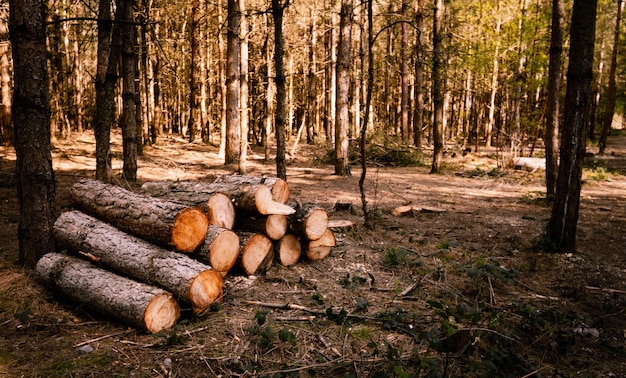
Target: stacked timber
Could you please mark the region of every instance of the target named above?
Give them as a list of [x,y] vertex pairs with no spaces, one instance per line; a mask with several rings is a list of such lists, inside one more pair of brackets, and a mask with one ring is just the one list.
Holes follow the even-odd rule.
[[50,253],[40,260],[37,270],[43,281],[73,300],[87,303],[93,308],[134,326],[153,332],[158,332],[173,325],[179,317],[179,302],[191,306],[195,313],[201,313],[223,297],[223,277],[232,271],[248,275],[261,274],[271,268],[274,262],[287,267],[305,259],[315,261],[327,257],[336,243],[325,209],[312,204],[289,201],[289,188],[286,182],[277,178],[224,175],[211,182],[146,182],[139,193],[116,186],[88,179],[81,180],[69,190],[74,209],[60,215],[54,225],[54,236],[59,248],[78,257]]

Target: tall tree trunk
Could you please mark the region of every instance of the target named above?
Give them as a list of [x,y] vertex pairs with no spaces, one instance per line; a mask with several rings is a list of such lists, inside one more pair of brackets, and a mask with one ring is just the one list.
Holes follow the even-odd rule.
[[307,144],[313,144],[315,131],[317,87],[316,80],[316,66],[315,53],[316,41],[315,18],[316,17],[315,4],[312,4],[311,7],[309,33],[310,31],[310,42],[308,54],[308,60],[309,68],[307,78],[307,93],[306,114],[305,116],[307,125],[306,128],[306,132]]
[[[9,44],[0,44],[0,99],[1,103],[0,108],[0,145],[13,145],[13,126],[11,120],[11,105],[12,101],[11,97],[12,87],[11,66],[10,61],[11,57],[10,53]],[[0,24],[0,38],[6,41],[9,37],[9,30],[6,21]],[[0,18],[4,20],[9,19],[8,6],[4,5],[0,9]]]
[[416,6],[415,25],[416,29],[415,60],[415,105],[413,121],[413,142],[416,147],[421,150],[424,106],[423,79],[423,52],[422,39],[421,39],[423,31],[423,0],[416,0]]
[[365,152],[365,139],[370,115],[373,89],[374,83],[374,63],[373,48],[374,44],[373,21],[373,0],[367,0],[367,27],[368,31],[367,38],[368,69],[367,78],[367,90],[365,104],[365,112],[361,129],[360,147],[361,161],[361,173],[359,181],[359,187],[362,207],[364,215],[364,225],[369,229],[373,229],[374,225],[373,218],[368,209],[368,205],[365,192],[365,183],[367,168]]
[[490,148],[493,135],[493,130],[495,123],[496,97],[498,86],[500,51],[500,34],[502,23],[499,7],[499,1],[498,6],[495,33],[496,43],[493,61],[493,67],[491,80],[489,112],[485,133],[485,146]]
[[191,2],[190,21],[190,51],[189,94],[189,109],[188,130],[189,142],[193,142],[201,128],[200,99],[201,101],[201,77],[202,73],[200,69],[200,62],[201,58],[200,51],[200,20],[201,16],[200,7],[200,0],[194,0]]
[[325,42],[326,48],[325,87],[325,111],[324,124],[326,139],[327,142],[332,142],[334,134],[336,107],[336,56],[337,36],[336,29],[335,0],[330,0],[329,8],[327,12],[330,14],[330,24],[326,34]]
[[[263,134],[264,158],[266,162],[270,160],[271,150],[271,134],[273,121],[274,107],[275,83],[272,79],[272,48],[269,42],[269,30],[268,33],[265,41],[266,67],[266,105],[265,126],[265,130]],[[269,17],[266,17],[266,27],[269,29]]]
[[616,20],[613,49],[611,59],[611,64],[609,72],[609,82],[606,97],[606,106],[603,121],[602,129],[599,142],[599,153],[604,154],[606,147],[608,136],[612,126],[613,118],[615,112],[616,96],[616,75],[618,50],[620,45],[620,40],[621,22],[623,6],[623,0],[617,0],[617,7],[618,5]]
[[546,195],[551,200],[554,196],[558,170],[559,127],[560,115],[560,110],[559,106],[560,102],[561,66],[562,55],[564,0],[552,0],[552,23],[549,65],[548,90],[545,141],[546,169]]
[[402,34],[401,59],[400,65],[401,77],[401,127],[402,139],[405,143],[409,141],[410,102],[409,83],[409,60],[407,52],[408,48],[409,48],[408,35],[408,0],[403,0],[401,9],[402,13],[402,19],[403,21],[401,25]]
[[240,51],[240,12],[238,0],[228,0],[227,43],[226,88],[226,135],[225,164],[238,164],[240,157],[239,93],[240,85],[239,79],[240,73],[239,57]]
[[433,26],[433,65],[432,69],[433,85],[432,93],[433,101],[433,141],[434,145],[433,160],[431,169],[431,173],[440,173],[444,139],[443,130],[444,85],[443,72],[443,53],[442,49],[443,27],[443,20],[445,9],[445,5],[444,0],[437,0],[434,11]]
[[589,105],[592,98],[591,85],[593,74],[593,61],[597,0],[574,0],[570,36],[570,42],[569,63],[567,75],[567,87],[564,108],[564,123],[560,153],[560,160],[555,199],[550,220],[548,224],[547,236],[548,248],[558,252],[576,252],[576,233],[579,210],[582,171],[586,141],[586,129],[589,118]]
[[284,56],[283,14],[285,9],[289,4],[290,0],[286,0],[284,4],[279,0],[272,0],[272,11],[274,22],[274,35],[275,49],[274,54],[276,93],[276,111],[275,115],[276,149],[276,163],[277,177],[286,180],[286,166],[285,155],[286,151],[285,130],[285,126],[287,114],[286,103],[285,73],[283,60]]
[[[98,58],[95,82],[96,98],[96,107],[93,126],[96,143],[96,179],[109,183],[112,178],[111,162],[109,157],[110,145],[110,132],[115,113],[115,88],[117,81],[117,64],[119,59],[120,35],[119,23],[114,27],[111,21],[111,0],[99,0],[98,31]],[[116,43],[112,43],[112,36],[116,39]],[[113,29],[117,32],[112,34]]]
[[137,170],[138,140],[136,122],[135,80],[136,72],[135,30],[134,19],[134,6],[135,0],[119,0],[118,5],[120,12],[122,24],[121,30],[122,46],[121,56],[122,60],[121,69],[122,73],[123,87],[122,97],[123,101],[122,127],[124,163],[123,166],[123,177],[129,181],[137,181]]
[[350,67],[351,33],[352,28],[353,10],[352,0],[344,0],[341,5],[338,53],[337,60],[337,100],[335,134],[335,174],[342,176],[350,176],[349,157],[349,139],[348,134],[349,126],[349,101]]
[[20,210],[18,231],[19,249],[19,263],[33,269],[39,258],[45,254],[54,251],[52,232],[55,215],[55,197],[56,193],[55,180],[50,149],[50,114],[45,20],[46,16],[45,2],[37,0],[10,0],[9,5],[10,12],[9,19],[10,40],[12,48],[14,69],[13,117],[15,138],[17,187]]
[[248,68],[249,70],[248,58],[249,54],[248,49],[248,35],[250,31],[248,29],[248,18],[245,14],[246,9],[245,0],[239,0],[239,8],[242,13],[241,17],[241,21],[240,72],[240,99],[241,117],[240,134],[241,138],[240,149],[240,156],[238,170],[239,174],[244,175],[248,172],[246,166],[248,143],[249,125],[249,114],[248,99],[249,95],[248,76]]

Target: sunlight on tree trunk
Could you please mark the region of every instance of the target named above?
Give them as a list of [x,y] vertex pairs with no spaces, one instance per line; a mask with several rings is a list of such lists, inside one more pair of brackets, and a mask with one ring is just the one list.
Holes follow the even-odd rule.
[[240,149],[241,147],[238,169],[239,174],[244,175],[248,172],[246,167],[247,159],[249,124],[249,120],[248,97],[249,93],[248,82],[248,33],[249,35],[247,15],[245,14],[246,10],[245,0],[239,0],[239,7],[242,14],[240,28],[241,35],[240,39],[241,43],[240,48],[240,109],[241,115],[240,134],[241,138]]
[[232,164],[238,164],[240,156],[240,119],[239,115],[240,71],[239,57],[240,53],[240,13],[238,0],[228,0],[227,34],[226,73],[226,134],[225,165]]
[[353,10],[352,0],[346,0],[341,4],[340,23],[340,30],[337,63],[337,100],[335,134],[335,174],[342,176],[350,176],[349,157],[349,140],[348,136],[349,124],[349,82],[351,37]]
[[433,160],[430,172],[436,174],[440,173],[444,140],[443,129],[444,83],[443,72],[443,48],[442,43],[443,35],[443,20],[445,12],[445,5],[444,0],[437,0],[434,11],[433,24],[433,51],[432,74],[433,118],[433,141],[434,145]]

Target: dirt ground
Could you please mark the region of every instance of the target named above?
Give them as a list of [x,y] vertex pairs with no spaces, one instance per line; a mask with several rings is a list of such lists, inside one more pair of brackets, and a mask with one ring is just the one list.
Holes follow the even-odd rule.
[[[320,162],[323,146],[303,146],[289,159],[288,176],[292,199],[316,203],[328,210],[331,219],[356,221],[355,227],[335,229],[338,243],[328,258],[285,268],[275,264],[266,274],[254,277],[226,276],[224,302],[203,314],[193,316],[187,307],[174,329],[154,335],[122,325],[42,287],[34,273],[16,265],[18,208],[14,175],[15,154],[12,149],[0,147],[0,377],[183,377],[228,376],[469,377],[626,377],[626,200],[626,137],[611,137],[607,156],[591,159],[585,172],[579,224],[578,253],[565,255],[547,254],[540,249],[542,232],[551,213],[546,204],[542,170],[498,170],[491,151],[464,155],[452,150],[446,154],[443,175],[429,175],[429,167],[394,167],[374,163],[368,168],[367,193],[370,208],[377,214],[375,231],[364,229],[358,190],[359,165],[352,166],[353,177],[334,177],[332,166]],[[164,137],[156,146],[147,146],[139,162],[139,184],[116,183],[133,189],[150,180],[208,180],[230,170],[221,164],[216,147]],[[92,177],[95,165],[93,135],[87,133],[52,142],[59,212],[68,208],[67,188],[82,177]],[[274,174],[274,162],[263,162],[261,149],[251,151],[250,175]],[[392,216],[394,207],[409,204],[417,209],[411,217]],[[118,136],[113,142],[114,168],[119,178],[121,147]],[[353,210],[334,211],[336,202],[353,203]]]

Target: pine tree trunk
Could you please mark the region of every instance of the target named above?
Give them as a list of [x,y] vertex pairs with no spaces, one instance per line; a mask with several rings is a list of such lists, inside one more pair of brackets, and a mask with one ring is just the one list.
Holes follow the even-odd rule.
[[135,0],[120,0],[118,5],[120,9],[121,20],[125,22],[121,26],[122,49],[121,53],[122,59],[122,68],[121,73],[123,84],[123,90],[122,94],[123,102],[122,128],[124,164],[123,165],[123,177],[127,180],[133,182],[137,180],[138,137],[136,123],[135,84],[135,67],[136,63],[135,40],[135,36],[134,13],[133,9]]
[[70,211],[61,214],[54,225],[54,237],[60,245],[76,253],[83,253],[110,269],[148,284],[157,285],[173,293],[178,298],[191,304],[195,311],[201,311],[222,298],[222,275],[209,267],[185,255],[158,247],[146,241],[130,235],[102,221],[77,211]]
[[444,0],[437,0],[434,12],[433,41],[433,87],[432,91],[433,99],[433,129],[434,155],[431,169],[431,173],[440,173],[444,138],[443,132],[444,102],[443,51],[442,52],[443,24],[443,17],[445,9],[445,5]]
[[240,37],[240,111],[241,115],[240,120],[240,134],[241,138],[238,171],[239,174],[246,174],[247,168],[246,166],[247,162],[249,123],[249,114],[248,101],[249,93],[248,78],[249,74],[248,71],[249,67],[248,60],[249,55],[248,48],[248,34],[251,32],[248,29],[248,18],[245,14],[246,11],[245,0],[238,0],[241,14]]
[[172,247],[181,252],[191,252],[203,242],[209,223],[207,217],[201,209],[188,207],[182,204],[162,200],[131,192],[120,187],[105,184],[101,182],[87,179],[83,179],[70,188],[70,197],[76,207],[105,221],[120,229],[165,247]]
[[349,162],[349,139],[348,134],[349,126],[349,108],[350,60],[351,38],[353,11],[352,0],[344,0],[341,7],[340,22],[340,31],[337,64],[337,100],[335,132],[335,174],[342,176],[351,176]]
[[238,164],[240,157],[240,128],[239,105],[240,81],[239,83],[240,69],[239,61],[240,47],[240,19],[239,0],[228,0],[227,43],[227,50],[226,57],[227,61],[226,70],[226,132],[225,164]]
[[190,21],[190,49],[189,92],[189,109],[188,130],[189,142],[193,142],[201,128],[200,102],[201,98],[201,78],[200,63],[201,59],[200,52],[200,20],[201,16],[199,0],[194,0],[191,2]]
[[36,267],[37,272],[47,287],[53,288],[62,294],[64,300],[69,299],[130,325],[156,333],[172,327],[176,322],[180,315],[178,302],[167,291],[117,275],[111,272],[96,267],[86,261],[57,253],[48,253],[39,260]]
[[277,177],[286,180],[286,151],[285,128],[287,114],[286,103],[285,71],[284,66],[284,46],[283,23],[284,6],[280,0],[272,0],[272,13],[274,21],[274,38],[275,46],[274,55],[276,94],[276,107],[274,124],[276,136],[276,167]]

